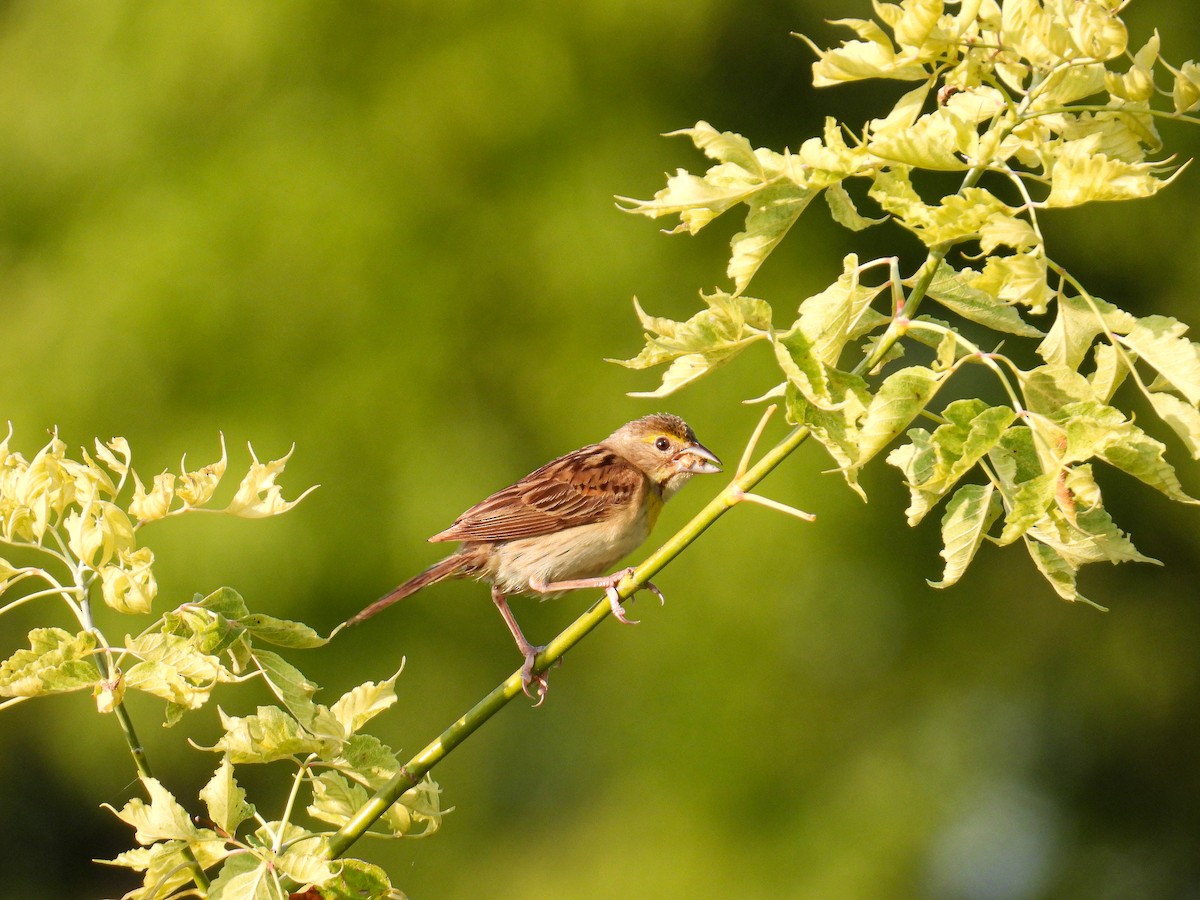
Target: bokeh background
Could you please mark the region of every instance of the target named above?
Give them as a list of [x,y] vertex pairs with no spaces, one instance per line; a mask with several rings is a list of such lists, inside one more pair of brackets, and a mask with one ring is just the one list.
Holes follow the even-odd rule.
[[[666,171],[703,162],[685,141],[657,136],[702,118],[768,147],[797,146],[830,114],[854,124],[889,107],[900,83],[812,92],[800,30],[827,44],[844,36],[822,20],[870,13],[866,2],[542,2],[26,3],[0,7],[0,418],[14,422],[14,446],[30,454],[54,425],[72,446],[124,434],[142,474],[216,458],[219,430],[229,439],[233,482],[250,440],[263,458],[298,447],[284,479],[289,496],[318,481],[323,486],[288,517],[267,522],[173,519],[150,531],[164,605],[231,584],[257,608],[329,628],[438,556],[423,540],[480,497],[551,458],[660,406],[684,415],[714,450],[735,462],[759,411],[738,404],[773,383],[765,350],[663,404],[624,396],[656,380],[603,362],[640,349],[631,296],[659,315],[690,315],[699,289],[721,285],[731,219],[690,240],[616,211],[612,195],[651,196]],[[1017,549],[986,548],[960,586],[939,593],[936,521],[908,530],[897,472],[878,463],[865,475],[869,506],[851,495],[815,448],[804,448],[764,485],[767,493],[818,513],[814,526],[748,507],[726,517],[658,579],[669,602],[639,601],[636,629],[607,622],[553,672],[547,705],[512,704],[434,772],[453,811],[430,840],[360,846],[414,897],[1193,897],[1200,893],[1200,598],[1196,589],[1200,515],[1117,477],[1106,480],[1109,505],[1143,550],[1167,564],[1087,571],[1082,587],[1111,613],[1061,604]],[[125,873],[89,863],[128,847],[130,832],[103,809],[138,793],[118,728],[82,695],[18,705],[0,720],[0,895],[47,898],[117,897],[132,885]],[[440,585],[296,662],[333,697],[358,682],[386,677],[406,658],[398,706],[373,727],[392,746],[415,752],[520,662],[482,586]],[[1120,306],[1200,322],[1200,174],[1191,169],[1157,199],[1047,217],[1056,256]],[[892,228],[849,237],[815,204],[754,284],[783,311],[836,276],[844,252],[912,254],[912,241]],[[153,765],[180,797],[195,797],[217,760],[183,741],[216,739],[215,708],[164,731],[158,703],[130,700]],[[1174,62],[1200,55],[1200,27],[1189,0],[1137,0],[1126,13],[1136,47],[1158,26]],[[529,635],[548,638],[592,601],[584,596],[515,605]],[[27,628],[67,620],[45,605],[0,620],[0,653],[22,646]],[[719,488],[702,479],[671,504],[658,528],[664,537]],[[268,817],[282,800],[282,772],[245,770],[243,779]],[[1163,124],[1167,145],[1186,159],[1200,152],[1198,129]],[[1167,437],[1186,488],[1200,494],[1200,469]],[[239,713],[264,699],[249,686],[219,701]]]

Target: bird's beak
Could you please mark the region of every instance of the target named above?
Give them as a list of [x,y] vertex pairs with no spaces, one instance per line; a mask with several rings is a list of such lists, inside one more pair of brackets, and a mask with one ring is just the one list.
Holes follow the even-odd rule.
[[720,460],[715,454],[699,443],[693,443],[680,452],[678,457],[681,464],[680,471],[692,474],[709,474],[720,473],[722,469]]

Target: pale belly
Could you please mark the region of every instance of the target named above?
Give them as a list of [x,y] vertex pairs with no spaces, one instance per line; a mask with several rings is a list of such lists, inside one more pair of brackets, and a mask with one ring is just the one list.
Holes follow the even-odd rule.
[[528,592],[531,579],[548,583],[595,577],[611,573],[615,565],[644,542],[654,524],[644,512],[636,521],[617,529],[610,524],[581,526],[554,536],[521,539],[494,546],[488,572],[484,577],[505,594]]

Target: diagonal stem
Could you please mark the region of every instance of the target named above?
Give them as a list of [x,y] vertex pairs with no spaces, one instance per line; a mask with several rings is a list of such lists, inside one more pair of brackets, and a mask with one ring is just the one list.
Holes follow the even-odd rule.
[[[328,842],[329,858],[338,858],[365,833],[368,827],[408,790],[416,786],[432,768],[515,697],[522,694],[521,674],[518,670],[490,692],[411,759]],[[809,429],[798,426],[765,454],[759,462],[734,479],[687,523],[652,554],[617,589],[625,600],[648,581],[738,502],[738,494],[755,486],[806,439]],[[537,657],[534,673],[544,672],[598,625],[611,611],[608,599],[601,599],[553,639]]]

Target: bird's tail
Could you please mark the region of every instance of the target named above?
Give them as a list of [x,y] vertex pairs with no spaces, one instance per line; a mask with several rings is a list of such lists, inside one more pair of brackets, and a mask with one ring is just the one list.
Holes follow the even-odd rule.
[[389,606],[413,594],[429,585],[456,575],[462,571],[462,561],[457,554],[453,554],[398,586],[390,592],[365,608],[338,627],[337,631],[370,618]]

